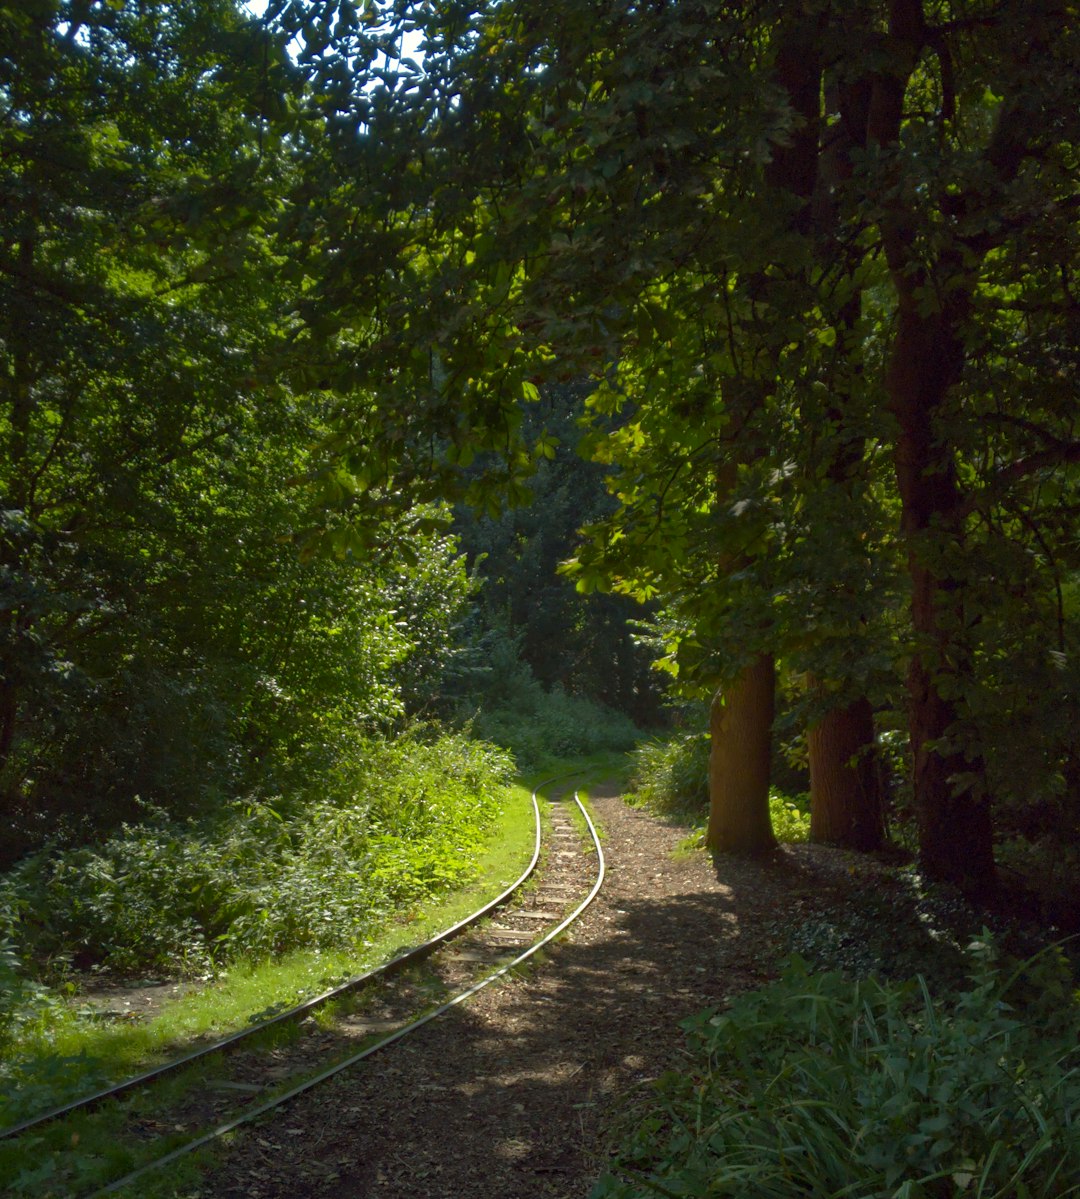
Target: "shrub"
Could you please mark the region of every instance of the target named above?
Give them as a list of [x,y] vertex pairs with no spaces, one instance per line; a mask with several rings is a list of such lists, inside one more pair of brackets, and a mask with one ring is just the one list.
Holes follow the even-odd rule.
[[686,1022],[693,1060],[690,1069],[661,1078],[635,1131],[593,1193],[593,1199],[642,1199],[646,1196],[738,1196],[742,1199],[877,1199],[943,1199],[947,1196],[1052,1199],[1080,1189],[1080,1017],[1070,994],[1071,979],[1062,959],[1050,951],[1006,979],[983,945],[970,986],[949,1003],[934,1001],[921,981],[901,983],[849,979],[838,973],[812,974],[795,958],[778,982],[738,998],[726,1013],[706,1012]]
[[708,767],[709,761],[709,733],[691,733],[642,743],[633,751],[634,766],[631,781],[632,793],[629,799],[633,804],[694,823],[704,820],[708,813],[709,801]]
[[801,795],[793,797],[785,795],[774,788],[769,793],[769,810],[772,827],[778,841],[783,842],[802,842],[808,840],[810,829],[809,796]]
[[100,845],[41,854],[17,867],[0,885],[0,911],[13,913],[6,923],[23,959],[64,954],[121,972],[203,973],[242,955],[259,958],[301,947],[341,947],[354,943],[395,909],[462,882],[471,872],[484,830],[495,816],[510,764],[505,754],[457,735],[442,735],[430,743],[413,734],[390,742],[371,740],[355,743],[351,758],[327,778],[327,793],[260,802],[236,800],[214,819],[179,822],[151,809],[146,822],[124,826]]
[[477,735],[509,750],[522,769],[534,768],[550,758],[580,757],[607,750],[626,750],[636,742],[640,733],[629,717],[587,697],[569,694],[559,687],[546,691],[533,679],[533,686],[519,691],[513,704],[480,707],[472,718],[471,727]]
[[[693,733],[641,743],[633,752],[634,765],[629,802],[693,826],[702,826],[709,815],[709,733]],[[789,797],[773,787],[769,796],[770,819],[777,839],[783,843],[808,840],[810,821],[808,796]]]

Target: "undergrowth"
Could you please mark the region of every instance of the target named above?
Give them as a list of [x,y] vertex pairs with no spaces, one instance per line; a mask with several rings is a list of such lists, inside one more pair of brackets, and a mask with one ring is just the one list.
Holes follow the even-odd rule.
[[127,974],[208,975],[237,958],[264,959],[298,948],[332,948],[354,944],[395,910],[459,884],[474,870],[477,849],[498,808],[511,766],[503,753],[458,735],[441,735],[429,743],[414,735],[391,742],[368,741],[357,747],[348,771],[340,771],[322,794],[232,803],[211,820],[178,822],[151,811],[140,825],[127,825],[98,846],[41,851],[0,879],[0,1036],[12,1037],[40,1004],[41,990],[28,980],[28,965],[59,981],[73,964]]
[[530,771],[553,759],[577,759],[604,752],[629,750],[641,737],[641,732],[628,716],[588,696],[569,692],[557,685],[547,690],[520,657],[515,641],[503,639],[495,643],[481,680],[475,682],[458,704],[457,717],[477,736],[511,751],[520,769]]
[[949,999],[933,998],[921,979],[906,982],[851,978],[838,972],[813,974],[798,957],[772,985],[739,997],[726,1012],[707,1011],[685,1022],[690,1056],[688,1067],[662,1077],[631,1115],[632,1129],[591,1199],[640,1199],[663,1196],[757,1199],[864,1199],[943,1199],[960,1195],[973,1199],[1061,1199],[1080,1190],[1080,1019],[1065,958],[1053,949],[1015,970],[998,962],[986,940],[975,946],[968,985]]
[[[20,1034],[0,1056],[0,1125],[8,1125],[113,1082],[136,1074],[166,1057],[173,1057],[201,1039],[219,1037],[280,1012],[383,963],[453,925],[504,890],[519,874],[531,856],[533,844],[532,806],[529,789],[515,785],[508,788],[496,818],[487,831],[475,878],[447,895],[411,904],[378,930],[367,929],[362,943],[341,949],[302,949],[268,961],[242,960],[219,973],[212,985],[199,986],[165,1005],[151,1018],[140,1020],[101,1020],[79,1005],[78,995],[62,997],[39,986],[48,1003],[33,1020],[23,1020]],[[109,1123],[84,1128],[76,1119],[80,1154],[94,1156],[109,1137]],[[25,1165],[19,1141],[8,1155],[0,1145],[0,1173]]]
[[[708,818],[709,802],[708,766],[709,758],[709,738],[707,734],[683,734],[668,738],[643,742],[632,753],[633,765],[630,792],[626,798],[631,805],[646,808],[656,814],[697,829],[703,829]],[[774,787],[769,794],[770,819],[774,833],[780,842],[798,842],[808,840],[810,822],[808,797],[804,795],[791,796]]]

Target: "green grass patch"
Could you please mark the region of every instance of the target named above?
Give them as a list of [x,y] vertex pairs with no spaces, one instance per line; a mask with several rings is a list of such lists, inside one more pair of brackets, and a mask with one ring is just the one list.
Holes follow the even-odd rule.
[[[261,963],[238,963],[214,983],[169,1005],[155,1018],[139,1024],[99,1025],[61,1012],[35,1057],[8,1063],[9,1083],[19,1088],[9,1099],[2,1123],[9,1123],[172,1056],[204,1037],[218,1037],[273,1014],[394,957],[463,919],[516,881],[532,856],[534,827],[530,788],[517,785],[508,787],[476,860],[474,881],[441,898],[417,904],[371,935],[355,950],[303,950]],[[14,1180],[12,1194],[42,1197],[61,1194],[67,1186],[89,1189],[138,1164],[130,1149],[114,1144],[122,1125],[119,1113],[104,1109],[94,1115],[79,1114],[0,1146],[0,1176]],[[203,1085],[209,1065],[196,1064],[128,1101],[134,1111],[150,1117],[189,1088]],[[141,1181],[139,1195],[175,1194],[179,1178],[198,1179],[192,1163],[185,1163],[181,1175]],[[294,1025],[286,1025],[263,1034],[260,1039],[285,1040],[295,1035]]]
[[633,765],[631,756],[628,752],[604,751],[594,754],[583,760],[580,769],[579,780],[575,784],[582,793],[583,800],[587,805],[592,791],[599,788],[616,787],[624,790],[628,787]]
[[[535,776],[538,783],[555,776],[552,791],[565,791],[570,798],[575,792],[594,822],[598,837],[603,841],[604,831],[596,819],[589,793],[598,788],[616,787],[624,790],[631,774],[631,756],[625,752],[610,749],[596,751],[586,756],[574,759],[549,757]],[[566,812],[587,845],[591,845],[591,837],[586,823],[577,806],[567,799]]]
[[[345,887],[353,873],[375,874],[380,880],[380,903],[365,907],[339,891],[328,897],[326,910],[335,918],[320,927],[322,943],[299,945],[276,951],[262,944],[234,949],[234,955],[218,967],[214,983],[169,1004],[157,1017],[148,1021],[107,1023],[79,1011],[79,997],[27,980],[24,963],[10,948],[0,959],[0,1009],[7,1014],[0,1054],[0,1124],[7,1124],[133,1073],[205,1037],[217,1037],[278,1012],[385,961],[456,922],[502,890],[517,877],[533,850],[533,821],[529,790],[507,784],[498,776],[499,757],[486,764],[479,789],[474,778],[459,793],[474,822],[447,815],[446,790],[454,791],[454,769],[475,770],[473,750],[456,746],[462,757],[441,756],[438,799],[431,802],[443,820],[433,819],[417,832],[417,855],[406,861],[402,856],[411,845],[401,829],[395,839],[383,832],[375,841],[384,857],[343,868],[349,860],[348,843],[334,842],[324,823],[315,824],[305,844],[324,839],[303,862],[311,888],[328,884],[316,876],[321,866],[331,862],[329,885]],[[165,894],[157,897],[158,909],[145,899],[146,921],[167,936]],[[111,870],[112,885],[129,894],[141,879],[137,868],[127,875]],[[424,755],[420,783],[436,794],[432,757]],[[277,881],[271,887],[278,905],[303,900]],[[47,921],[52,916],[42,897],[28,897],[19,898]],[[184,925],[183,903],[177,898],[174,924]],[[348,810],[334,809],[346,827],[354,817]],[[253,830],[244,832],[246,850],[254,854]],[[389,866],[399,867],[406,878],[394,880]],[[361,880],[356,884],[362,898],[372,896]],[[270,827],[276,838],[282,835],[275,818]],[[430,749],[447,749],[439,740]],[[273,859],[274,845],[264,855]]]
[[51,1040],[51,1051],[65,1058],[82,1054],[108,1067],[109,1075],[118,1076],[201,1038],[227,1034],[309,999],[414,947],[461,920],[514,882],[526,865],[533,848],[533,816],[529,790],[516,786],[507,789],[507,798],[488,834],[487,844],[477,863],[476,881],[438,900],[426,902],[398,916],[352,949],[294,951],[278,959],[239,963],[211,984],[170,1003],[156,1018],[141,1023],[101,1024],[78,1018],[58,1025]]

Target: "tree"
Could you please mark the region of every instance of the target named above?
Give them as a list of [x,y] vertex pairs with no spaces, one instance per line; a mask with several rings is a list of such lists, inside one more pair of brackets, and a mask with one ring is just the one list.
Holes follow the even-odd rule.
[[289,137],[301,82],[279,39],[230,0],[176,4],[37,1],[0,7],[0,356],[0,774],[6,854],[16,854],[58,826],[84,820],[99,827],[137,812],[137,800],[181,812],[205,807],[237,791],[274,788],[316,753],[324,764],[357,729],[388,728],[412,706],[445,657],[456,612],[468,592],[463,564],[435,511],[413,513],[380,527],[380,544],[366,544],[339,528],[323,558],[297,554],[311,497],[302,485],[312,444],[326,437],[331,403],[318,389],[278,381],[280,362],[305,363],[293,273],[301,256],[280,197],[296,180]]
[[[403,6],[400,24],[423,30],[425,65],[392,62],[393,32],[344,39],[356,62],[375,64],[354,87],[318,91],[332,130],[318,168],[341,202],[324,206],[325,269],[314,276],[312,304],[336,315],[324,344],[334,385],[357,399],[341,423],[343,461],[367,473],[356,516],[396,486],[452,484],[453,460],[437,444],[499,451],[509,491],[530,467],[519,411],[541,378],[589,369],[597,382],[594,409],[633,413],[595,441],[623,498],[584,581],[617,575],[640,594],[677,596],[701,649],[741,612],[742,645],[722,666],[740,695],[765,692],[736,682],[768,655],[800,652],[790,600],[827,591],[860,596],[857,562],[881,557],[864,535],[877,524],[868,507],[896,508],[910,595],[910,625],[894,653],[908,661],[906,691],[922,861],[929,872],[979,894],[993,884],[988,707],[995,658],[982,634],[993,625],[1021,644],[1020,622],[997,617],[1022,592],[1045,612],[1046,579],[1072,557],[1053,537],[1068,522],[1078,450],[1060,377],[1075,360],[1077,32],[1060,0],[990,5],[958,0],[868,0],[852,5],[713,4]],[[801,505],[827,509],[839,494],[844,517],[829,529],[846,548],[829,560],[828,578],[792,532]],[[874,637],[872,614],[856,602],[815,675],[857,705],[840,640]],[[336,79],[341,57],[328,52],[324,18],[310,62],[316,79]],[[878,445],[890,453],[894,478],[871,504],[881,462],[843,470]],[[1029,573],[998,569],[1014,549],[1035,565]]]
[[547,691],[557,685],[572,694],[586,695],[627,714],[640,725],[659,723],[660,695],[648,652],[635,641],[632,620],[642,615],[635,602],[625,597],[595,592],[585,597],[557,573],[559,564],[574,552],[582,523],[611,512],[615,501],[605,492],[602,467],[578,454],[584,386],[553,384],[524,415],[525,436],[546,436],[551,456],[541,460],[529,482],[530,503],[492,515],[461,505],[455,513],[455,528],[480,584],[472,636],[481,640],[505,637],[516,641],[520,656],[534,677]]
[[[215,458],[236,478],[236,435],[252,418],[248,362],[266,340],[250,318],[260,305],[252,280],[266,254],[257,237],[283,160],[261,147],[260,134],[280,97],[283,59],[270,40],[230,5],[95,5],[44,1],[0,8],[5,53],[0,69],[3,215],[0,236],[2,381],[0,485],[6,517],[0,552],[3,586],[3,675],[0,693],[0,770],[7,802],[19,805],[26,780],[49,774],[35,754],[44,746],[62,747],[89,712],[109,709],[109,696],[131,685],[128,701],[190,707],[206,664],[190,658],[152,698],[151,665],[165,654],[183,657],[181,631],[171,648],[145,597],[173,592],[192,565],[196,488]],[[217,722],[211,702],[200,712],[208,730]],[[86,780],[64,768],[69,793]]]

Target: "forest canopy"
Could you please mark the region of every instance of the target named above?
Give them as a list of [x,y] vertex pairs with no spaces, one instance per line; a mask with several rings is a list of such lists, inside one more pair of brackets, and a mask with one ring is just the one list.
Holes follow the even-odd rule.
[[[522,410],[543,386],[568,378],[589,378],[587,451],[607,468],[618,508],[595,524],[570,566],[583,590],[601,586],[660,603],[667,664],[680,687],[712,694],[712,847],[767,848],[766,800],[777,675],[798,691],[823,835],[869,846],[881,840],[876,724],[902,728],[922,864],[976,893],[993,886],[995,834],[1075,823],[1075,522],[1077,31],[1069,4],[902,1],[812,4],[748,3],[398,5],[374,34],[335,6],[281,5],[272,11],[299,43],[322,135],[305,162],[312,261],[310,335],[324,352],[327,387],[359,397],[340,410],[333,463],[356,481],[344,509],[362,526],[377,499],[460,487],[459,463],[487,453],[495,465],[465,488],[474,503],[499,490],[516,499],[548,439],[523,433]],[[422,59],[395,58],[403,35],[420,39]]]
[[[440,504],[490,513],[528,502],[540,468],[565,452],[566,416],[534,420],[541,397],[574,396],[578,448],[606,480],[610,501],[581,510],[585,536],[564,566],[584,596],[599,589],[649,603],[650,640],[678,693],[711,698],[711,846],[752,852],[771,845],[767,798],[777,733],[798,738],[809,765],[816,837],[869,849],[882,842],[885,813],[914,815],[923,868],[976,894],[994,886],[996,842],[1064,836],[1078,828],[1076,464],[1078,45],[1074,6],[1055,0],[860,0],[856,4],[770,2],[271,3],[259,20],[233,4],[36,2],[3,6],[2,243],[4,663],[0,763],[8,808],[24,823],[77,792],[89,809],[109,797],[116,778],[159,769],[138,794],[194,785],[235,790],[252,768],[295,761],[334,729],[393,720],[435,677],[468,585]],[[422,639],[404,630],[401,609],[425,613]],[[219,766],[193,774],[184,753]]]

